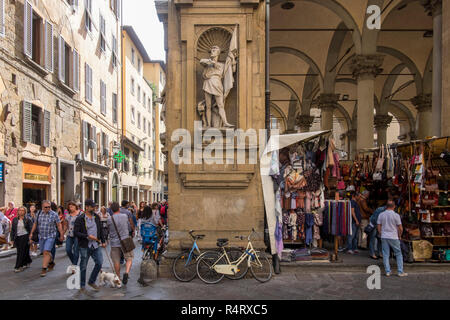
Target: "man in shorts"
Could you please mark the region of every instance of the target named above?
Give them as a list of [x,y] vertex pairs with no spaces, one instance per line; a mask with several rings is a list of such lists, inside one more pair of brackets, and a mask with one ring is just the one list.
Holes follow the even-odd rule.
[[42,210],[39,214],[33,226],[29,236],[30,242],[32,241],[34,232],[38,229],[39,241],[39,245],[40,249],[43,254],[42,271],[40,275],[41,277],[45,277],[48,271],[52,271],[55,265],[54,258],[52,251],[55,245],[57,235],[57,231],[59,231],[59,239],[62,243],[64,240],[64,234],[61,222],[57,213],[51,210],[51,202],[45,199],[42,203]]
[[[120,207],[118,203],[114,202],[111,206],[111,210],[113,213],[108,219],[107,224],[109,233],[109,237],[111,249],[111,258],[113,262],[115,271],[117,275],[120,275],[120,260],[122,252],[122,248],[120,240],[124,240],[130,237],[130,232],[132,231],[132,227],[129,218],[127,214],[121,213]],[[125,286],[127,284],[129,277],[129,273],[131,269],[134,256],[134,252],[132,251],[127,253],[123,252],[124,257],[126,261],[125,271],[122,282]]]

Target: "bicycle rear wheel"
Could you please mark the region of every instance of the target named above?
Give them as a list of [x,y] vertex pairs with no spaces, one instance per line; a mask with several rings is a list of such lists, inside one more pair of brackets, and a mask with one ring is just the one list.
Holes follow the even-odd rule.
[[221,254],[215,251],[209,251],[200,257],[197,263],[196,268],[198,277],[204,282],[208,284],[214,284],[220,282],[224,277],[224,275],[218,273],[214,270],[212,266],[217,263],[218,264],[226,264],[225,258],[220,258]]
[[195,253],[192,254],[191,259],[188,264],[189,255],[190,251],[186,251],[179,254],[173,263],[172,268],[173,273],[176,279],[182,282],[189,282],[193,280],[197,275],[196,269],[197,257]]
[[[245,277],[248,272],[248,263],[247,261],[243,261],[238,267],[239,272],[234,275],[225,275],[226,278],[232,280],[239,280]],[[236,249],[232,249],[229,251],[227,251],[228,256],[231,262],[234,262],[238,260],[241,256],[243,252],[243,251]]]
[[250,257],[250,269],[253,276],[258,281],[263,283],[268,281],[271,279],[273,271],[272,270],[272,265],[269,260],[266,256],[261,256],[258,254],[255,258]]

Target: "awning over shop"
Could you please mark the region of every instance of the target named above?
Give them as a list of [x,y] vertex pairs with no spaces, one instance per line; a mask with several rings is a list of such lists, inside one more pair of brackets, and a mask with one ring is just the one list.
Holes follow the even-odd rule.
[[260,164],[260,170],[266,213],[272,255],[277,253],[275,243],[275,230],[276,226],[275,205],[275,195],[272,177],[269,175],[270,171],[270,165],[273,152],[294,144],[301,142],[307,142],[323,135],[331,134],[331,131],[319,131],[317,132],[312,132],[271,136],[261,157]]

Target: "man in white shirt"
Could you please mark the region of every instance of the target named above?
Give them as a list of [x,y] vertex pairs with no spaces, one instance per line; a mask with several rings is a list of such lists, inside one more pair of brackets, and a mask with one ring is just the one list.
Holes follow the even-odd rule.
[[377,222],[378,231],[381,235],[383,258],[384,268],[385,266],[386,276],[390,276],[391,272],[389,260],[390,256],[390,249],[393,250],[396,257],[398,272],[398,277],[403,277],[408,275],[403,270],[403,259],[400,244],[400,239],[403,231],[402,224],[400,217],[395,211],[395,205],[394,201],[390,200],[387,203],[386,210],[379,215]]

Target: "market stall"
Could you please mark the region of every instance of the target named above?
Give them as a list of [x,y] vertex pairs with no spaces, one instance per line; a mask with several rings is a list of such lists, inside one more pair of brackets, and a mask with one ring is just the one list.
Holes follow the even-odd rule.
[[404,228],[402,240],[405,245],[405,254],[410,256],[408,260],[421,261],[450,261],[450,206],[448,201],[450,174],[449,138],[437,138],[390,145],[371,149],[363,150],[352,163],[341,164],[341,170],[343,174],[341,189],[354,190],[358,192],[369,191],[372,208],[380,206],[386,201],[389,196],[397,201],[397,212],[401,215]]
[[[271,136],[261,159],[261,175],[272,254],[278,254],[282,261],[330,261],[329,251],[322,249],[322,237],[333,239],[337,236],[345,236],[351,232],[351,212],[349,202],[336,198],[335,191],[340,179],[339,151],[335,147],[330,131]],[[337,252],[336,245],[335,256]]]

